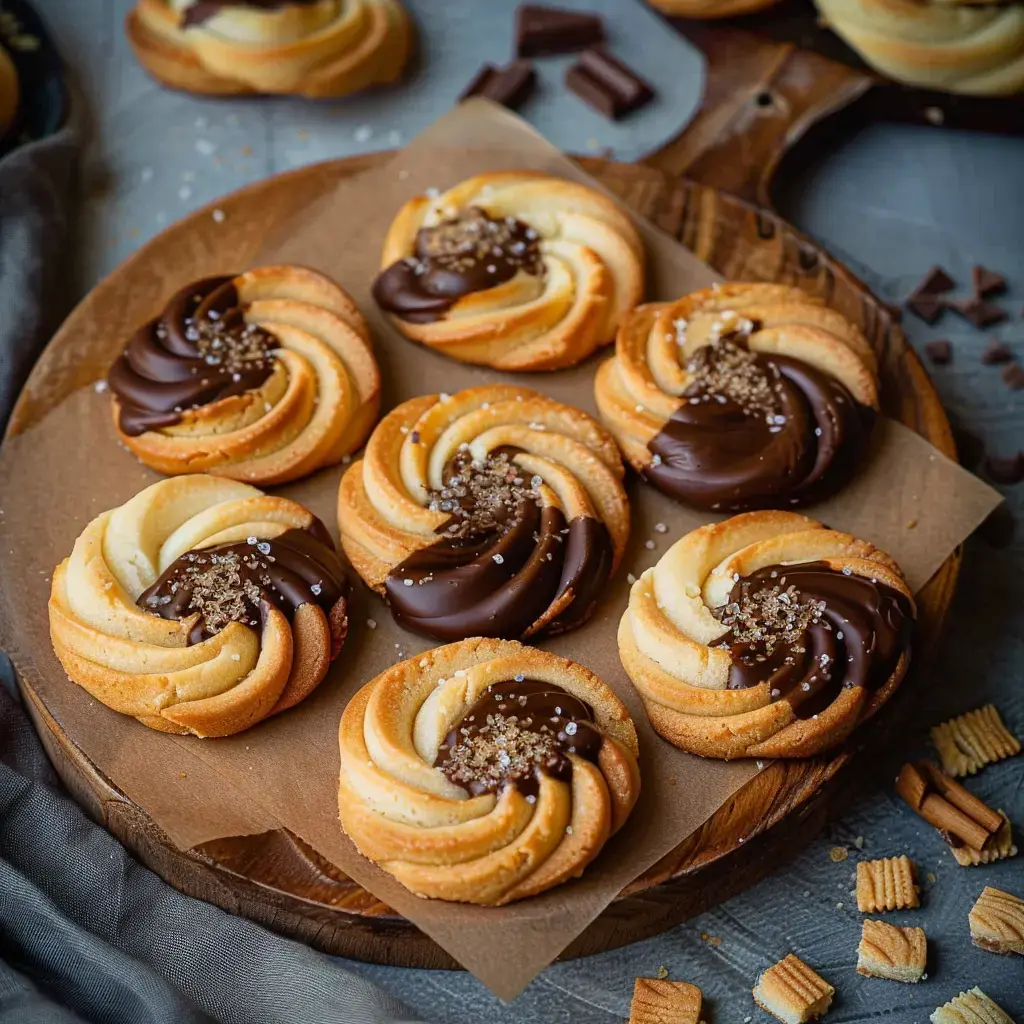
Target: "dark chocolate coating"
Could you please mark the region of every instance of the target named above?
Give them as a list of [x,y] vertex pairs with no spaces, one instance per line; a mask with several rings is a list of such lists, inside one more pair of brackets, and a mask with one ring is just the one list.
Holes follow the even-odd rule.
[[[441,319],[458,300],[470,294],[492,288],[513,278],[521,270],[539,277],[543,272],[537,233],[526,224],[514,218],[494,219],[475,206],[458,217],[417,233],[413,256],[393,263],[379,274],[373,285],[373,298],[382,309],[409,323],[430,323]],[[441,245],[440,241],[444,233],[451,235],[460,225],[472,225],[474,234],[462,241],[453,240]]]
[[548,635],[567,631],[584,621],[611,574],[613,547],[606,525],[590,517],[578,517],[567,523],[561,511],[553,507],[541,508],[536,501],[524,497],[510,518],[492,530],[461,538],[445,537],[418,551],[390,572],[386,580],[386,592],[395,620],[406,629],[447,641],[479,636],[518,639],[558,597],[571,588],[574,596],[569,606],[541,631]]
[[780,643],[767,655],[763,643],[737,641],[735,626],[716,644],[729,649],[732,657],[729,689],[741,689],[769,683],[773,700],[788,700],[798,717],[805,720],[823,712],[846,687],[862,687],[872,692],[886,685],[902,656],[910,654],[914,615],[913,603],[902,593],[881,582],[834,570],[822,562],[767,566],[735,582],[726,607],[752,593],[775,586],[797,588],[802,602],[825,602],[819,621],[811,623],[792,644]]
[[853,475],[867,446],[876,415],[873,409],[860,404],[840,381],[794,358],[758,353],[756,359],[766,372],[778,377],[778,395],[783,424],[769,423],[763,414],[748,412],[734,401],[705,400],[699,384],[684,392],[683,403],[646,447],[659,458],[643,469],[644,476],[667,494],[695,507],[730,512],[804,505],[835,494]]
[[[533,733],[548,732],[556,740],[556,749],[526,771],[509,770],[503,777],[481,779],[459,784],[474,796],[499,790],[510,783],[527,795],[537,795],[540,771],[565,782],[571,778],[572,766],[568,754],[575,754],[593,763],[597,761],[604,737],[594,724],[594,714],[590,705],[556,685],[529,679],[519,679],[492,684],[446,736],[434,764],[444,771],[452,750],[458,745],[478,741],[480,732],[488,723],[488,717],[515,718],[520,728]],[[568,723],[575,723],[572,735],[565,731]]]
[[[240,598],[238,605],[240,614],[232,619],[256,629],[264,622],[265,606],[275,606],[291,620],[300,605],[316,603],[328,616],[339,600],[348,596],[349,583],[329,535],[321,521],[315,518],[308,530],[290,529],[271,540],[258,538],[186,552],[172,563],[152,586],[138,597],[137,606],[167,619],[179,620],[188,618],[198,610],[192,607],[193,588],[189,580],[189,571],[209,565],[213,557],[235,556],[232,565],[237,570],[238,582],[232,589]],[[209,626],[204,615],[200,615],[189,636],[189,645],[201,642],[220,631]]]
[[[272,338],[267,331],[246,325],[232,277],[213,277],[186,286],[173,296],[160,316],[137,331],[108,372],[108,386],[120,403],[119,426],[124,434],[131,436],[179,423],[183,410],[195,408],[260,387],[273,372]],[[213,362],[214,354],[204,357],[199,347],[198,324],[215,325],[225,336],[246,333],[263,352],[263,358],[246,364],[242,369]]]
[[263,10],[277,10],[289,5],[299,6],[312,5],[319,0],[196,0],[183,11],[180,22],[180,28],[185,29],[202,24],[219,13],[223,7],[248,7]]

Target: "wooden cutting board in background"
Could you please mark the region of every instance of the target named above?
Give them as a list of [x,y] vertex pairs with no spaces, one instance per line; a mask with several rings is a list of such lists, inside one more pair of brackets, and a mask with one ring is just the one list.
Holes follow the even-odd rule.
[[877,75],[837,36],[821,24],[812,0],[788,0],[755,15],[710,22],[669,18],[672,25],[705,53],[709,67],[703,106],[683,134],[645,162],[674,174],[683,174],[766,206],[772,206],[771,187],[774,177],[785,172],[786,160],[805,161],[833,148],[864,127],[881,121],[1024,135],[1024,95],[1002,98],[958,96],[899,84]]

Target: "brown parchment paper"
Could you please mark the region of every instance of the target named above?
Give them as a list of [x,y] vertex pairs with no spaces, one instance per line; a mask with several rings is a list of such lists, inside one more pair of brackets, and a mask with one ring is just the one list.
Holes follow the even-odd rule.
[[[504,1000],[515,995],[606,907],[621,889],[690,834],[759,770],[754,763],[705,761],[676,750],[655,735],[618,660],[615,632],[628,595],[627,573],[640,574],[680,535],[707,520],[633,480],[629,487],[635,524],[624,562],[589,624],[541,645],[577,660],[603,677],[628,705],[640,731],[643,792],[630,820],[581,879],[505,909],[476,908],[419,900],[357,854],[336,822],[337,722],[349,696],[383,669],[432,645],[396,627],[381,600],[357,586],[347,644],[322,686],[299,707],[232,739],[204,740],[158,734],[100,705],[66,679],[50,648],[46,611],[50,574],[90,519],[158,479],[118,444],[111,426],[107,395],[85,387],[52,410],[38,425],[8,442],[0,454],[0,641],[71,740],[184,850],[212,839],[286,827],[417,925]],[[375,310],[369,291],[385,229],[403,200],[430,187],[443,188],[479,171],[530,168],[594,183],[522,121],[492,105],[475,101],[442,118],[383,169],[348,179],[281,230],[256,262],[299,261],[329,273],[350,291],[372,324],[385,384],[385,409],[416,394],[455,390],[496,379],[517,381],[592,412],[595,362],[555,374],[511,376],[457,364],[401,338]],[[997,494],[900,424],[883,422],[869,467],[841,496],[811,511],[829,523],[876,542],[899,560],[917,590],[999,501]],[[716,280],[716,274],[653,225],[640,223],[650,257],[649,298],[671,298]],[[335,501],[341,467],[279,490],[316,512],[335,531]],[[84,334],[78,340],[83,354],[114,353],[110,338]],[[165,282],[168,296],[190,275]],[[238,270],[226,253],[222,273]]]

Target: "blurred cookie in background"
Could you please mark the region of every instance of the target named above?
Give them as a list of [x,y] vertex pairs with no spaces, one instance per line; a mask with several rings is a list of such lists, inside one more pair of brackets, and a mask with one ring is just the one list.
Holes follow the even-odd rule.
[[19,104],[19,97],[20,93],[18,75],[14,63],[4,48],[0,45],[0,140],[6,137],[16,118]]
[[700,19],[713,19],[731,17],[752,13],[774,6],[780,0],[649,0],[652,6],[669,16]]

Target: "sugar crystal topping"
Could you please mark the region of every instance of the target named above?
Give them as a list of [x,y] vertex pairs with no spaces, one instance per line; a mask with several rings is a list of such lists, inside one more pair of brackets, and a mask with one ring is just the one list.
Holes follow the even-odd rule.
[[[760,653],[758,657],[770,657],[781,644],[802,653],[801,638],[809,627],[819,622],[826,608],[826,602],[803,598],[795,586],[786,584],[783,576],[779,584],[761,589],[750,590],[748,586],[742,586],[740,598],[715,610],[714,614],[724,626],[730,627],[730,643],[755,645]],[[727,648],[729,643],[719,645]]]

